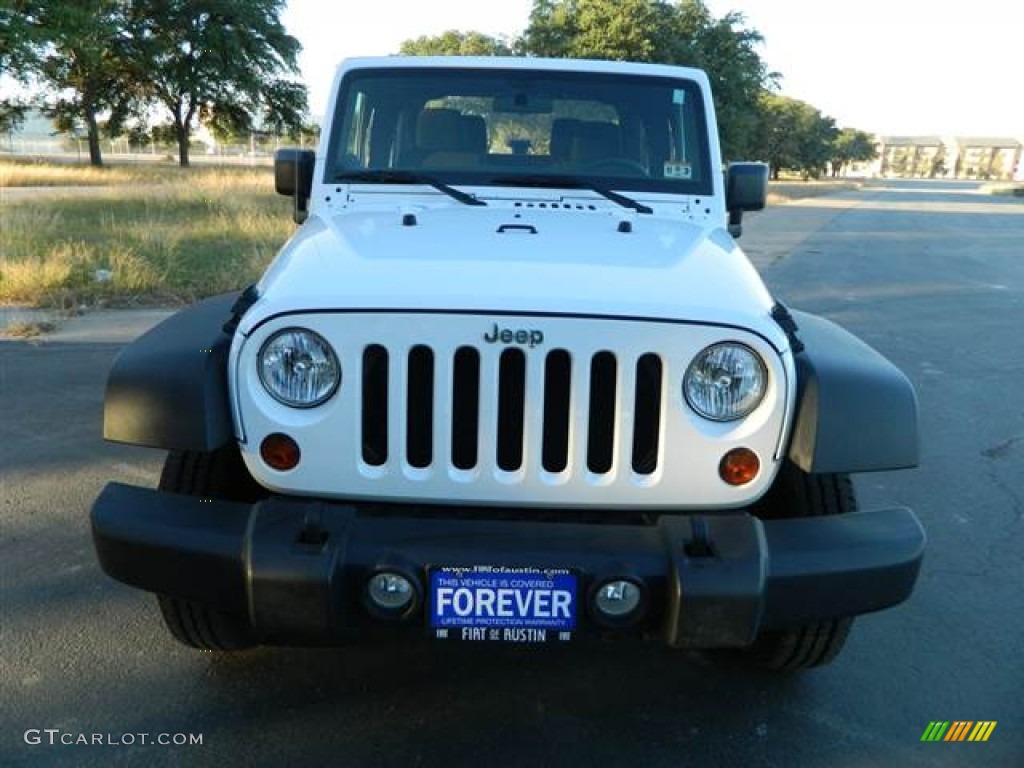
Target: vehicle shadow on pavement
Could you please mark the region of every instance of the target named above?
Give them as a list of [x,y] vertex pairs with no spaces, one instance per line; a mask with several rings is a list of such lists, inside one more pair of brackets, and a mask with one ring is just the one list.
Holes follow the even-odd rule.
[[[673,652],[654,645],[616,643],[542,649],[431,646],[328,649],[263,649],[234,657],[212,659],[205,671],[204,687],[212,696],[245,701],[259,711],[261,723],[275,730],[295,722],[314,723],[333,745],[305,745],[303,754],[326,758],[342,746],[354,764],[505,764],[591,764],[599,754],[604,764],[629,764],[656,745],[689,745],[688,751],[706,752],[708,732],[730,732],[736,742],[758,742],[764,731],[749,715],[769,698],[799,696],[804,683],[798,677],[774,677],[734,665],[712,665],[696,654]],[[261,681],[275,681],[271,691]],[[233,726],[246,727],[239,717]],[[287,712],[278,706],[288,701]],[[678,764],[674,757],[664,764]]]

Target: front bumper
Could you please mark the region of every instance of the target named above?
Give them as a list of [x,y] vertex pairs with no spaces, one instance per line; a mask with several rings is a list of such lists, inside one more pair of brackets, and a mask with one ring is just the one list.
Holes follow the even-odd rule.
[[[268,642],[330,644],[385,630],[426,633],[423,611],[389,627],[364,607],[363,594],[367,578],[381,567],[400,568],[425,585],[428,566],[572,568],[579,574],[582,595],[599,579],[625,575],[646,585],[646,611],[640,622],[623,633],[662,637],[670,646],[695,648],[736,647],[750,644],[760,631],[790,627],[815,620],[877,611],[905,600],[913,590],[922,558],[926,535],[912,511],[902,508],[851,513],[843,516],[763,521],[744,513],[713,516],[661,515],[655,524],[639,525],[378,514],[352,505],[278,497],[254,504],[216,501],[112,483],[105,488],[92,508],[92,532],[100,563],[110,576],[134,587],[247,615]],[[581,606],[577,634],[607,633]]]

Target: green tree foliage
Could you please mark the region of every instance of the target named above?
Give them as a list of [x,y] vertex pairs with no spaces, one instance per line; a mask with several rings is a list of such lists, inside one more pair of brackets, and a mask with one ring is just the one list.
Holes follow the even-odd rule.
[[674,63],[698,67],[706,71],[711,83],[721,137],[723,157],[727,159],[750,159],[757,142],[757,109],[761,93],[776,83],[777,75],[768,71],[757,50],[763,39],[758,31],[746,28],[742,14],[732,12],[716,20],[698,0],[681,3],[677,16],[677,26],[671,31],[675,39],[688,41],[682,47],[682,53]]
[[399,52],[405,55],[432,56],[447,55],[472,56],[497,56],[510,55],[514,53],[512,46],[503,39],[486,35],[475,31],[463,32],[455,30],[448,30],[437,36],[423,36],[403,42]]
[[37,32],[35,21],[43,4],[37,0],[0,0],[0,72],[23,83],[37,60],[36,40]]
[[733,12],[717,20],[700,0],[669,2],[662,0],[535,0],[528,27],[517,46],[522,52],[537,56],[624,60],[698,67],[706,71],[711,82],[720,129],[723,155],[728,159],[746,156],[756,146],[757,106],[760,92],[774,81],[774,75],[767,70],[756,49],[763,39],[756,30],[746,28],[743,16]]
[[176,135],[181,166],[189,165],[189,141],[197,119],[223,130],[242,131],[251,129],[260,116],[265,127],[276,130],[301,126],[307,108],[305,87],[290,78],[297,73],[298,41],[286,32],[280,20],[285,0],[136,0],[131,7],[137,72],[152,96],[170,112]]
[[5,134],[18,130],[23,124],[26,116],[30,108],[30,105],[17,99],[9,98],[0,99],[0,134]]
[[531,55],[560,58],[604,59],[667,63],[668,41],[664,33],[673,8],[666,3],[649,0],[535,0],[527,29],[522,38],[522,49]]
[[[135,82],[128,76],[127,61],[128,40],[125,32],[126,4],[117,0],[50,0],[46,2],[16,2],[0,15],[4,29],[1,59],[15,68],[15,73],[23,82],[36,81],[47,94],[42,106],[60,131],[83,130],[88,140],[90,164],[101,166],[99,114],[106,113],[108,125],[115,129],[124,121],[138,102],[140,92]],[[19,107],[9,103],[4,111],[9,115]]]
[[832,118],[823,115],[814,107],[801,101],[767,91],[762,93],[758,108],[757,139],[755,146],[755,155],[771,164],[773,178],[777,179],[782,170],[800,173],[806,178],[820,176],[829,160],[833,159],[833,143],[839,133]]
[[833,142],[830,161],[831,165],[832,177],[838,177],[844,166],[856,162],[867,162],[877,157],[878,153],[874,136],[866,132],[851,128],[843,128]]

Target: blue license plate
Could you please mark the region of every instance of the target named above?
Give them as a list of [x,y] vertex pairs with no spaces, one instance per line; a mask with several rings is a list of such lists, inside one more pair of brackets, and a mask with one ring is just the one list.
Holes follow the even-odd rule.
[[470,567],[439,567],[430,571],[430,627],[432,635],[438,639],[449,639],[529,643],[570,640],[576,626],[577,596],[577,576],[569,570],[494,566],[474,566]]

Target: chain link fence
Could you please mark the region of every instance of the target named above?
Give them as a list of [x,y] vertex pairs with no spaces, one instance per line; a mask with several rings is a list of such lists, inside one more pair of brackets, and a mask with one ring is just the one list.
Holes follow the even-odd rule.
[[[191,162],[232,165],[264,165],[271,163],[274,152],[280,147],[298,147],[315,149],[316,142],[306,137],[296,141],[286,138],[253,136],[248,143],[225,143],[209,144],[194,140],[190,145],[189,155]],[[0,137],[0,156],[24,159],[53,159],[65,162],[89,162],[88,141],[84,138],[67,135],[47,137],[8,134]],[[129,162],[178,162],[178,144],[164,142],[132,143],[127,138],[101,139],[100,147],[104,161]]]

